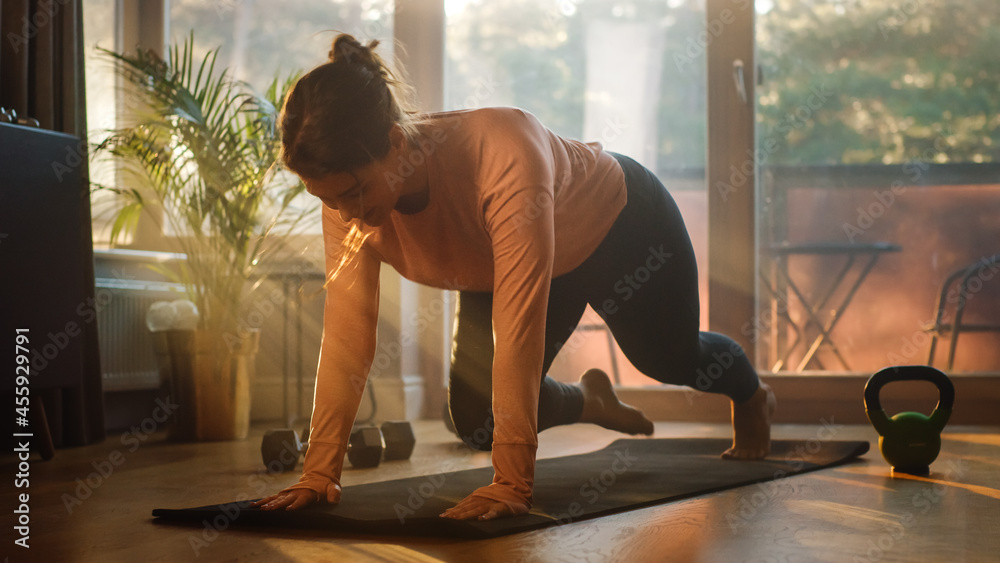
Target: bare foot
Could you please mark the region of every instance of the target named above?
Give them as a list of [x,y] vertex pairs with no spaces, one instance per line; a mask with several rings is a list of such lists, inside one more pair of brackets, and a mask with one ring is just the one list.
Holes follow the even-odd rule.
[[608,429],[631,434],[639,434],[652,435],[654,428],[652,422],[644,415],[642,411],[621,402],[616,395],[609,377],[606,373],[598,369],[590,369],[581,376],[579,384],[584,396],[584,406],[580,422],[593,423]]
[[734,434],[733,446],[723,453],[722,457],[728,459],[750,460],[761,459],[767,456],[770,452],[770,432],[771,420],[776,407],[776,398],[770,387],[761,381],[759,388],[749,400],[740,404],[732,403],[732,422]]

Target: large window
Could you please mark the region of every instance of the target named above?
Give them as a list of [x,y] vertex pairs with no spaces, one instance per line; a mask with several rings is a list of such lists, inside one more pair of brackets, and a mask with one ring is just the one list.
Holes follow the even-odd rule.
[[393,32],[393,0],[297,0],[293,3],[270,0],[225,0],[214,2],[199,0],[170,0],[169,28],[172,41],[181,40],[193,30],[203,54],[209,48],[220,47],[219,61],[238,79],[260,89],[265,88],[276,74],[286,75],[293,71],[306,71],[325,62],[333,39],[339,32],[350,33],[363,40],[379,39],[391,51]]
[[[759,314],[746,325],[758,343],[761,367],[783,371],[829,370],[867,373],[890,364],[927,363],[935,301],[943,281],[952,270],[1000,252],[1000,185],[995,163],[1000,159],[1000,69],[994,56],[1000,48],[1000,5],[991,0],[968,0],[956,3],[869,1],[778,0],[758,3],[757,44],[762,73],[758,93],[758,149],[763,151],[759,188],[762,285]],[[1000,363],[996,333],[967,333],[960,338],[955,370],[995,370]],[[971,295],[968,323],[1000,318],[999,300]]]

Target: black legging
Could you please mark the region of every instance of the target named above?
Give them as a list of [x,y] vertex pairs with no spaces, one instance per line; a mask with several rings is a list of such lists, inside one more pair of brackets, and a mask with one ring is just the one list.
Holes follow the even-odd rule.
[[[627,187],[627,204],[598,248],[576,269],[552,280],[547,311],[543,370],[546,374],[560,349],[571,336],[588,304],[603,318],[627,358],[640,372],[661,382],[692,387],[704,391],[724,394],[739,403],[748,400],[758,388],[758,376],[738,344],[724,335],[699,331],[699,307],[697,266],[692,246],[676,203],[658,179],[642,165],[627,157],[612,153],[624,170]],[[458,435],[473,449],[490,450],[492,442],[491,388],[493,353],[492,314],[492,292],[460,292],[449,385],[449,409]],[[584,399],[579,387],[562,383],[545,375],[541,383],[538,413],[538,430],[580,421]]]

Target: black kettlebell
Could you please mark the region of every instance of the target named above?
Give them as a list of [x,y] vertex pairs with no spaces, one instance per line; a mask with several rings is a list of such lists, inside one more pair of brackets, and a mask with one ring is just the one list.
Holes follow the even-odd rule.
[[[866,384],[864,398],[867,416],[879,435],[879,447],[883,457],[892,467],[892,471],[910,474],[925,475],[929,473],[929,466],[939,454],[941,444],[940,435],[951,414],[954,401],[954,386],[943,372],[928,366],[915,365],[885,368],[874,374]],[[914,412],[901,412],[890,418],[880,405],[879,392],[885,384],[896,381],[917,381],[915,380],[932,382],[939,390],[939,402],[930,416]]]

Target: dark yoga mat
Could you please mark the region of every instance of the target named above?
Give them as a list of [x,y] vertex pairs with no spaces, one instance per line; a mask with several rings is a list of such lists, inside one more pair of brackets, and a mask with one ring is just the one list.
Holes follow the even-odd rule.
[[487,538],[591,518],[789,476],[849,462],[869,450],[868,442],[824,441],[774,441],[769,459],[758,461],[721,460],[720,455],[732,442],[724,439],[619,439],[600,451],[537,461],[533,511],[528,515],[485,521],[457,521],[436,516],[493,478],[491,467],[345,487],[340,505],[316,505],[300,511],[265,511],[248,507],[248,502],[180,509],[155,509],[152,515],[165,520],[188,521],[203,526],[206,520],[217,529],[227,529],[231,524],[330,530],[335,532]]

